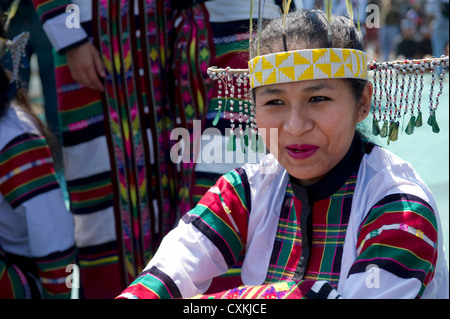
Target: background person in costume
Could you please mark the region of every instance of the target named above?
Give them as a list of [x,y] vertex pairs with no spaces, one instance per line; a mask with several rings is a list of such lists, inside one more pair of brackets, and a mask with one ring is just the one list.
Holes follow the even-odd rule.
[[421,47],[419,45],[419,38],[418,38],[412,22],[405,19],[400,22],[401,34],[397,36],[394,40],[394,51],[398,59],[407,59],[407,60],[420,58],[424,56],[421,51]]
[[[162,236],[169,231],[184,212],[188,211],[207,189],[223,172],[205,164],[195,173],[194,154],[189,151],[189,161],[178,164],[172,162],[169,153],[174,143],[170,138],[171,131],[177,127],[187,128],[193,140],[193,120],[201,120],[205,130],[216,114],[209,102],[212,86],[205,69],[216,61],[225,61],[237,67],[247,62],[240,59],[237,48],[248,39],[243,37],[241,16],[224,17],[220,11],[224,4],[231,5],[225,0],[207,2],[207,6],[201,1],[160,1],[127,2],[111,1],[73,1],[80,9],[81,28],[66,28],[65,23],[72,13],[65,11],[71,1],[34,1],[45,30],[56,51],[56,69],[59,109],[62,126],[65,170],[72,211],[75,218],[75,231],[79,252],[82,286],[86,298],[115,296],[141,271],[158,246]],[[274,1],[267,1],[267,6],[279,16],[279,8]]]
[[[185,215],[176,228],[166,236],[154,257],[139,277],[118,298],[189,298],[206,292],[212,278],[227,271],[244,254],[241,277],[245,286],[203,297],[212,298],[448,298],[448,272],[443,249],[443,240],[438,211],[432,193],[408,163],[362,137],[355,126],[369,114],[373,91],[371,82],[366,82],[367,68],[361,35],[347,18],[335,16],[328,22],[323,12],[301,10],[287,15],[285,25],[281,19],[274,20],[263,29],[260,39],[261,53],[249,62],[258,130],[277,129],[278,143],[272,144],[267,136],[262,135],[270,152],[258,165],[245,165],[222,176],[193,209]],[[287,52],[282,40],[284,32],[286,36]]]
[[55,174],[52,155],[49,145],[55,138],[50,136],[49,129],[32,113],[25,93],[21,90],[17,90],[15,82],[10,83],[10,79],[0,63],[0,298],[36,299],[45,298],[70,298],[70,288],[66,283],[67,276],[66,267],[75,263],[75,247],[72,215],[66,208],[61,189]]
[[[206,21],[207,12],[202,2],[158,0],[138,1],[72,1],[79,9],[80,28],[67,28],[66,21],[74,13],[65,11],[72,2],[60,0],[46,1],[35,0],[34,4],[47,35],[57,53],[55,57],[59,115],[63,134],[63,157],[71,210],[75,220],[75,239],[78,247],[82,289],[84,298],[108,298],[117,295],[143,268],[166,232],[170,230],[179,215],[180,201],[184,199],[183,186],[190,181],[191,167],[180,168],[170,161],[169,151],[173,143],[168,136],[175,126],[190,127],[193,119],[199,118],[209,90],[206,68],[209,64],[211,36]],[[180,85],[178,90],[174,87],[175,79],[171,69],[175,52],[182,60],[179,64],[185,72],[176,79]],[[174,43],[178,42],[181,46],[174,50]]]
[[450,11],[449,0],[427,0],[425,8],[427,13],[431,16],[433,20],[431,24],[431,30],[432,52],[433,56],[439,56],[443,54],[448,54],[448,50],[447,47],[449,43],[449,18]]
[[398,0],[380,0],[380,11],[381,27],[379,31],[379,35],[380,47],[382,51],[382,56],[381,57],[383,61],[389,61],[391,55],[394,51],[394,39],[400,32],[400,22],[402,15],[401,8],[401,2]]

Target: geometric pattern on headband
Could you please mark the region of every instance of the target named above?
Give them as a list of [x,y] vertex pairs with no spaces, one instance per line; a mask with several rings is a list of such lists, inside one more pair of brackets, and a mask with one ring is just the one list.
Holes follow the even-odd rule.
[[274,53],[255,57],[248,62],[250,85],[253,88],[265,85],[294,82],[308,80],[339,78],[344,78],[367,79],[368,58],[365,52],[353,49],[333,48],[323,48],[319,49],[311,49],[283,52]]

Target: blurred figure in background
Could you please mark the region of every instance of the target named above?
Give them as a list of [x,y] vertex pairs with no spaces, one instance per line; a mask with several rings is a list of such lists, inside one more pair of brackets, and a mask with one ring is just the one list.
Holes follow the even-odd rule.
[[389,61],[390,56],[394,49],[394,38],[400,34],[400,28],[399,23],[401,19],[400,5],[399,0],[381,0],[380,7],[380,18],[381,28],[379,33],[380,45],[382,53],[381,57],[382,61]]
[[420,58],[421,53],[421,49],[419,46],[419,42],[417,39],[417,34],[416,29],[413,23],[409,20],[403,19],[400,24],[401,28],[401,34],[397,36],[394,40],[394,46],[397,59],[413,59]]
[[449,42],[449,0],[428,0],[426,7],[426,12],[432,19],[431,30],[432,52],[433,56],[438,57],[446,53],[446,48]]
[[432,46],[431,35],[431,31],[429,26],[425,24],[424,24],[420,27],[419,31],[420,35],[420,39],[418,42],[419,49],[420,53],[420,57],[431,57],[432,55]]
[[[66,280],[69,274],[66,272],[67,266],[75,264],[75,251],[73,217],[66,208],[60,186],[56,177],[51,149],[54,139],[51,133],[32,111],[25,92],[16,86],[18,70],[14,68],[11,76],[0,62],[0,298],[36,299],[47,298],[70,298],[71,289]],[[6,43],[18,44],[12,51],[18,50],[19,54],[11,53],[14,58],[21,57],[23,53],[20,48],[24,48],[23,36],[11,42],[2,37],[0,43],[0,59],[3,55]]]

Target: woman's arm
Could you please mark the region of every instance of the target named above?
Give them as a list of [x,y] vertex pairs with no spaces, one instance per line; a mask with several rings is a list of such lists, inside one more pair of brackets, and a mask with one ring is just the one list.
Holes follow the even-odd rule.
[[224,273],[235,264],[241,252],[245,248],[248,219],[247,199],[245,193],[240,173],[234,170],[219,179],[216,184],[205,194],[196,207],[184,215],[178,226],[167,235],[163,240],[155,255],[145,269],[139,276],[118,298],[188,298],[205,292],[211,283],[212,278]]

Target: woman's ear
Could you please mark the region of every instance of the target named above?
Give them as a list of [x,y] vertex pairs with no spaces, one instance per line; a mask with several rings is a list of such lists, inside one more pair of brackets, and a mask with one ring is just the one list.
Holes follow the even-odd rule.
[[360,122],[364,120],[368,115],[370,111],[371,107],[373,92],[373,84],[369,81],[367,81],[362,93],[360,99],[358,103],[358,120],[356,121]]

